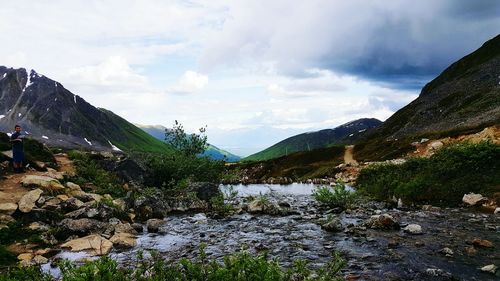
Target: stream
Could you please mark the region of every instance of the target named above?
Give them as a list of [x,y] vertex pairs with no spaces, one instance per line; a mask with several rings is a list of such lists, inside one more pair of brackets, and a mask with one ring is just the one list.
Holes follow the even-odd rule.
[[[158,251],[165,259],[196,258],[201,243],[205,243],[208,257],[219,259],[244,247],[254,254],[266,251],[273,257],[278,257],[284,266],[289,266],[295,259],[306,260],[311,268],[319,268],[328,262],[333,251],[340,251],[347,261],[347,265],[343,272],[351,280],[500,280],[499,270],[495,275],[480,271],[481,267],[491,264],[500,265],[500,215],[476,213],[464,208],[434,208],[428,211],[417,209],[388,209],[383,203],[369,202],[355,209],[338,214],[346,231],[333,234],[322,229],[318,221],[327,217],[329,212],[321,209],[311,196],[314,184],[297,184],[288,185],[234,185],[233,189],[238,191],[239,201],[244,196],[266,194],[278,202],[287,202],[297,214],[285,216],[256,215],[243,212],[224,219],[215,219],[207,217],[203,213],[177,214],[167,217],[159,233],[149,233],[145,231],[138,236],[136,247],[123,251],[113,250],[110,255],[125,266],[134,264],[140,251],[144,251],[146,258],[150,250]],[[388,231],[362,228],[360,224],[371,216],[379,213],[388,213],[396,219],[402,227],[408,224],[419,224],[424,232],[420,235],[413,235],[400,230]],[[57,258],[76,260],[86,258],[86,254],[63,251],[58,254]],[[470,245],[473,239],[484,239],[493,242],[494,248],[483,248]],[[47,264],[42,269],[58,276],[58,269]],[[450,248],[453,253],[443,252],[443,248]],[[229,186],[221,186],[221,190],[228,190]]]

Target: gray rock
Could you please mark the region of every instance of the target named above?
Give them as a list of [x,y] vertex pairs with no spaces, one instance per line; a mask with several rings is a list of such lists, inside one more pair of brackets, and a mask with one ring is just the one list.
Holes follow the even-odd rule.
[[147,219],[146,225],[148,232],[153,233],[154,233],[158,232],[160,227],[165,223],[165,221],[160,219],[149,219],[148,221]]
[[390,215],[388,214],[382,214],[378,215],[374,215],[364,222],[363,225],[369,228],[375,229],[394,230],[398,230],[400,227],[399,223]]
[[414,235],[422,234],[422,227],[420,225],[416,224],[410,224],[404,228],[403,231]]
[[343,231],[343,227],[341,222],[339,218],[335,217],[334,216],[331,220],[321,226],[324,230],[331,232],[339,232]]
[[109,224],[94,219],[83,218],[75,220],[69,219],[65,219],[61,221],[59,225],[63,231],[68,235],[66,236],[73,235],[79,235],[77,236],[87,235],[91,233],[99,233],[105,231],[108,225]]

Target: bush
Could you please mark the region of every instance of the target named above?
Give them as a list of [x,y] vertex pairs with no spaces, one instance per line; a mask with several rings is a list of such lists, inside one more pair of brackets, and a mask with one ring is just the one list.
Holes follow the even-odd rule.
[[335,208],[346,209],[351,207],[354,203],[357,197],[355,193],[346,189],[344,183],[337,183],[333,186],[321,186],[316,188],[313,192],[313,196],[315,200],[331,208]]
[[[119,267],[117,262],[106,256],[94,261],[88,261],[83,265],[79,267],[72,263],[67,261],[60,264],[62,281],[158,281],[162,280],[223,281],[264,280],[268,281],[317,280],[341,280],[340,271],[345,265],[345,261],[336,253],[326,266],[316,272],[309,270],[305,261],[296,261],[291,269],[283,269],[277,259],[271,259],[265,254],[254,257],[245,250],[225,257],[222,263],[212,260],[208,260],[203,245],[197,260],[193,261],[182,259],[177,262],[164,261],[159,255],[152,253],[152,259],[145,259],[140,253],[136,266],[132,269]],[[40,272],[37,267],[20,267],[9,269],[0,276],[0,281],[21,280],[39,281],[55,280],[49,276]]]
[[87,183],[91,183],[97,187],[97,193],[102,194],[109,194],[115,197],[121,197],[125,196],[125,191],[118,183],[118,179],[114,174],[103,169],[100,164],[86,153],[77,151],[71,151],[69,154],[69,158],[74,161],[76,169],[76,176],[70,180],[80,185],[83,185]]
[[219,182],[224,168],[224,163],[221,161],[216,161],[203,157],[199,157],[179,153],[175,154],[168,154],[144,155],[143,160],[148,174],[145,179],[145,185],[149,186],[158,187],[169,189],[173,189],[187,180],[194,182]]
[[357,189],[380,200],[385,200],[394,197],[412,202],[451,205],[459,205],[462,197],[466,193],[474,192],[487,195],[499,190],[500,176],[500,146],[487,142],[482,142],[478,144],[466,143],[456,144],[443,148],[428,158],[410,158],[402,165],[390,164],[375,165],[362,169],[357,180]]

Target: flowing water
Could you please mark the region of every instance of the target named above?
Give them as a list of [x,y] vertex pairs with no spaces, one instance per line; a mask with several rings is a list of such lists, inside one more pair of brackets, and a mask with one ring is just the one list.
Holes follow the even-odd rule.
[[[343,224],[349,231],[334,233],[324,231],[317,222],[321,219],[325,219],[328,215],[312,198],[311,194],[315,186],[310,184],[293,184],[288,186],[272,185],[249,185],[221,186],[222,191],[237,190],[240,196],[267,194],[278,201],[289,203],[298,214],[280,217],[242,213],[223,219],[206,218],[205,214],[182,214],[169,216],[159,233],[144,233],[139,235],[136,248],[123,251],[113,250],[111,255],[123,265],[133,265],[140,250],[147,255],[148,251],[155,250],[167,259],[192,258],[196,256],[201,242],[207,245],[206,251],[209,257],[219,259],[244,247],[254,254],[266,251],[273,257],[278,257],[286,267],[296,259],[307,260],[312,268],[318,268],[328,262],[333,251],[341,251],[349,263],[344,272],[357,280],[500,280],[498,275],[481,272],[479,268],[489,264],[500,265],[500,215],[473,213],[464,209],[444,209],[431,211],[384,209],[383,204],[372,202],[353,210],[339,215]],[[356,227],[370,216],[382,212],[388,212],[403,225],[414,223],[421,225],[424,233],[420,235],[410,235],[402,231],[360,230]],[[470,245],[470,241],[475,238],[488,240],[494,243],[494,248],[475,248]],[[64,251],[57,255],[62,258],[81,259],[83,254]],[[454,253],[449,257],[439,251],[445,247],[452,249]],[[51,269],[54,274],[58,274],[57,269]],[[45,265],[46,271],[51,267]]]

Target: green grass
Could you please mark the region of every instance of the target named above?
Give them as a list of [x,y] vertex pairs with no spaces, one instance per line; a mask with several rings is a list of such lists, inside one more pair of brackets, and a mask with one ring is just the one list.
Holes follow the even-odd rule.
[[[166,261],[154,252],[151,259],[146,259],[139,253],[136,265],[132,268],[120,268],[117,262],[106,256],[94,261],[87,261],[84,265],[79,266],[67,261],[60,263],[62,281],[159,281],[163,280],[182,281],[186,280],[195,281],[270,281],[319,280],[329,281],[343,280],[339,271],[347,264],[336,252],[329,263],[323,268],[316,271],[310,270],[305,261],[296,261],[290,269],[284,269],[277,259],[271,259],[265,254],[254,256],[246,251],[242,251],[225,257],[222,263],[208,259],[203,246],[198,257],[194,262],[183,258],[179,261]],[[45,281],[56,280],[47,274],[41,273],[38,267],[15,267],[4,271],[0,276],[0,281],[22,280],[20,281]]]
[[108,124],[118,124],[107,131],[108,137],[113,144],[124,151],[133,152],[141,152],[162,153],[172,151],[172,148],[165,143],[155,138],[141,129],[130,123],[124,119],[110,111],[103,109],[99,109],[110,119]]
[[439,205],[457,205],[461,203],[461,199],[464,194],[472,192],[488,195],[500,191],[500,146],[485,142],[477,144],[467,143],[456,144],[442,149],[429,158],[411,158],[403,165],[386,164],[371,166],[362,170],[357,180],[357,189],[380,200],[386,200],[394,196],[410,202],[421,203],[429,203]]

